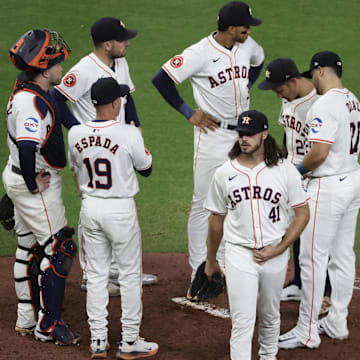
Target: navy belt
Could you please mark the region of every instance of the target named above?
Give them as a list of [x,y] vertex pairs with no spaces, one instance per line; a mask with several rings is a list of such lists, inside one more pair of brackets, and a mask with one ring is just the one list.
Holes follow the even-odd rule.
[[19,175],[22,175],[22,173],[21,169],[17,167],[14,165],[13,164],[11,168],[13,172]]
[[236,126],[235,125],[231,125],[229,124],[224,126],[220,126],[224,123],[221,122],[219,122],[217,123],[219,127],[224,128],[230,130],[235,130],[236,128]]

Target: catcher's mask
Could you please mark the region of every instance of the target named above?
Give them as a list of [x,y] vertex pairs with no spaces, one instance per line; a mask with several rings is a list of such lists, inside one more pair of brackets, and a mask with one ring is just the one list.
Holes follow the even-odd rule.
[[29,31],[19,38],[17,42],[12,46],[9,52],[11,60],[15,66],[17,68],[28,73],[34,73],[36,74],[45,71],[60,62],[66,60],[71,50],[59,34],[59,33],[45,29],[41,30],[36,29]]

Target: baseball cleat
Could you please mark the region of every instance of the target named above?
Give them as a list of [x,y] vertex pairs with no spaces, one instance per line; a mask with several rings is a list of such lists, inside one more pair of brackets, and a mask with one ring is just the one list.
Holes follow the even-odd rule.
[[281,293],[280,300],[281,301],[300,301],[301,299],[301,290],[297,285],[290,283],[285,287],[283,288]]
[[81,290],[86,292],[87,290],[87,280],[84,276],[82,279],[81,286]]
[[145,341],[145,339],[139,337],[134,343],[130,344],[126,342],[119,342],[119,349],[116,355],[116,359],[123,359],[127,360],[143,358],[148,357],[155,355],[158,351],[159,347],[157,343],[149,342]]
[[278,345],[280,349],[289,349],[302,348],[306,346],[298,339],[298,338],[295,334],[294,329],[293,329],[288,332],[280,336],[278,341]]
[[324,327],[322,326],[321,321],[318,324],[318,331],[319,335],[324,335],[332,339],[343,340],[349,339],[348,338],[348,334],[343,336],[335,337],[331,336],[328,334],[327,333]]
[[144,286],[156,284],[158,282],[158,278],[157,276],[152,274],[148,274],[142,273],[141,279],[142,281],[142,285]]
[[107,352],[110,348],[110,346],[106,339],[96,339],[91,341],[90,347],[91,359],[106,359],[107,357]]
[[107,288],[108,292],[110,297],[115,297],[120,296],[120,286],[117,284],[113,282],[109,281]]
[[15,328],[15,334],[17,335],[24,336],[28,336],[33,334],[34,333],[35,325],[34,326],[26,328],[24,328],[17,326]]
[[195,295],[196,296],[191,296],[190,292],[190,288],[187,292],[186,299],[193,302],[198,302],[199,300],[197,296]]

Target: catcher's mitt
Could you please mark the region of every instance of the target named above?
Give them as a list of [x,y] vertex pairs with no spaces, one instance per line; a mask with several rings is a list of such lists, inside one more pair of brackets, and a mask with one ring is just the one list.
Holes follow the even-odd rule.
[[191,285],[190,291],[191,301],[200,301],[209,298],[216,297],[224,291],[225,287],[225,277],[220,274],[219,272],[215,272],[212,276],[210,281],[205,273],[205,266],[206,262],[204,261],[198,268],[194,279]]
[[5,193],[1,199],[0,200],[0,222],[6,230],[11,230],[13,229],[15,224],[14,217],[14,208],[13,204],[11,200],[6,193]]

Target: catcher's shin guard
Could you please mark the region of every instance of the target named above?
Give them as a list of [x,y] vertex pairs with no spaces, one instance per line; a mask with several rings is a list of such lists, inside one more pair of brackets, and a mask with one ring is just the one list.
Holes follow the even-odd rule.
[[41,263],[41,267],[42,274],[39,279],[39,283],[41,290],[41,305],[42,309],[39,313],[39,319],[35,335],[41,340],[55,340],[58,344],[63,345],[73,344],[76,336],[61,319],[61,315],[65,286],[65,282],[71,268],[74,257],[76,253],[76,246],[71,237],[74,232],[73,229],[65,227],[56,234],[50,238],[44,247],[45,257]]
[[36,243],[34,235],[30,232],[25,234],[18,234],[18,247],[16,251],[16,257],[14,267],[14,271],[15,289],[19,304],[18,305],[18,312],[17,327],[22,328],[30,328],[34,326],[37,314],[40,307],[40,289],[38,285],[38,277],[40,270],[40,264],[42,257],[41,247]]

